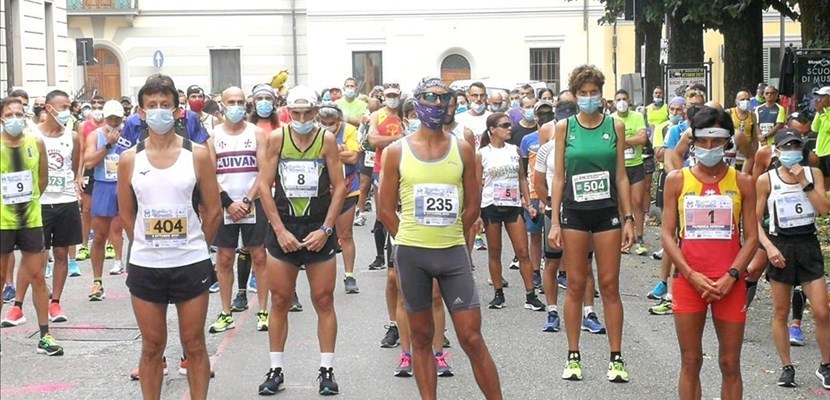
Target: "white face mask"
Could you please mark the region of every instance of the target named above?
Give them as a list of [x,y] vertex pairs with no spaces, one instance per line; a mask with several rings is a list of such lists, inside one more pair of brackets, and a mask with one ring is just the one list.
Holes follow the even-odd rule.
[[749,105],[750,101],[748,100],[742,100],[738,102],[738,108],[742,111],[746,111],[749,109]]
[[629,106],[627,101],[621,100],[616,102],[616,108],[618,112],[626,113],[628,110]]

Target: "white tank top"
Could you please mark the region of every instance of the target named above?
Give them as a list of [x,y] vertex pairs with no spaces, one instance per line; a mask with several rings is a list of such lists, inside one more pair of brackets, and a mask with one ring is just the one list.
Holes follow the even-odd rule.
[[492,205],[512,207],[521,207],[519,183],[519,156],[517,146],[506,142],[502,148],[496,148],[491,145],[479,149],[482,160],[482,169],[484,184],[482,195],[482,208]]
[[[779,175],[777,167],[767,172],[770,183],[770,193],[767,200],[767,208],[770,217],[769,226],[769,234],[774,235],[781,234],[787,236],[816,233],[816,212],[807,195],[799,183],[792,184],[784,182]],[[804,167],[805,176],[810,183],[814,182],[811,168]]]
[[40,200],[41,204],[49,205],[70,203],[78,201],[74,182],[75,176],[72,166],[72,157],[74,146],[72,131],[65,128],[61,136],[55,137],[49,137],[43,134],[35,125],[33,132],[41,137],[43,141],[47,156],[48,172],[48,184]]
[[181,267],[209,259],[208,248],[200,222],[192,204],[196,180],[191,142],[185,138],[178,158],[173,165],[162,170],[151,165],[142,141],[137,148],[131,182],[137,205],[137,211],[134,232],[134,238],[130,253],[130,264],[148,268],[170,268]]
[[255,182],[258,170],[256,158],[257,145],[255,132],[256,126],[245,121],[246,127],[243,132],[235,135],[228,134],[225,130],[224,124],[216,125],[213,132],[214,147],[216,152],[217,168],[216,173],[218,182],[222,190],[227,192],[234,201],[241,201],[247,194]]

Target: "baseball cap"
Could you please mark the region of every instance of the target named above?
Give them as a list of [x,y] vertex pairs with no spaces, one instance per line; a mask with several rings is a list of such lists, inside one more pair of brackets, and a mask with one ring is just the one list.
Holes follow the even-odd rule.
[[800,133],[790,128],[783,128],[776,133],[775,138],[775,146],[777,147],[785,145],[792,142],[796,141],[800,144],[803,144],[804,141]]
[[192,94],[203,94],[204,96],[204,91],[200,86],[196,85],[192,85],[187,88],[186,93],[188,97]]
[[537,102],[534,106],[534,112],[537,112],[541,107],[546,106],[550,107],[552,111],[554,108],[554,106],[552,102],[547,100],[542,100]]
[[125,102],[132,105],[131,100],[128,96],[124,96],[120,99],[120,103],[125,103]]
[[90,108],[91,110],[91,104],[88,102],[84,102],[83,104],[82,102],[81,109],[87,108]]
[[830,86],[825,86],[815,91],[813,91],[814,96],[815,95],[824,96],[830,96]]
[[112,116],[123,118],[124,112],[123,105],[119,101],[115,100],[110,100],[105,103],[103,108],[104,118]]
[[307,86],[296,86],[289,91],[287,98],[287,106],[289,109],[296,108],[313,108],[317,106],[317,94],[313,89]]
[[385,96],[389,94],[396,94],[400,95],[401,91],[400,89],[400,85],[397,83],[385,83],[383,86],[383,95]]

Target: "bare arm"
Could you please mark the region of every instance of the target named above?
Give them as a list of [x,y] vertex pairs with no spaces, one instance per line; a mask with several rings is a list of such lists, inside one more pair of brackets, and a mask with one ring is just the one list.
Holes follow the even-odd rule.
[[742,198],[742,221],[746,221],[743,225],[743,244],[740,250],[732,264],[731,267],[737,269],[740,273],[744,272],[757,251],[759,244],[759,225],[752,222],[757,221],[756,214],[756,193],[751,176],[739,172],[737,178],[737,182]]
[[662,227],[661,240],[664,250],[673,262],[678,271],[688,280],[690,275],[693,272],[685,259],[679,246],[675,235],[678,227],[678,197],[683,184],[683,177],[681,171],[672,171],[667,177],[665,182],[662,221]]
[[[464,190],[464,202],[462,216],[463,232],[469,232],[471,228],[479,218],[481,201],[481,196],[480,175],[480,159],[476,163],[476,154],[472,146],[468,143],[458,142],[460,147],[462,163],[465,167],[464,168],[462,177]],[[468,168],[474,164],[479,165],[475,168]]]
[[626,147],[633,147],[645,145],[647,141],[647,134],[645,129],[642,129],[636,133],[634,136],[628,137],[624,139]]
[[752,174],[753,180],[758,181],[760,176],[765,173],[771,162],[772,150],[772,146],[763,146],[756,154],[754,160]]
[[757,178],[756,183],[757,199],[755,207],[758,235],[760,245],[765,249],[771,249],[773,246],[763,228],[763,220],[764,210],[766,209],[769,192],[769,187],[770,183],[768,174],[764,174]]
[[264,158],[257,160],[259,168],[259,191],[258,195],[262,199],[261,204],[274,232],[278,234],[286,229],[279,215],[271,190],[275,183],[277,178],[277,166],[279,162],[279,157],[283,140],[282,130],[278,128],[271,133],[266,139],[265,143]]
[[399,227],[399,218],[396,212],[399,199],[399,184],[400,174],[399,167],[401,156],[401,144],[395,144],[385,150],[380,161],[382,164],[380,189],[378,195],[378,216],[389,233],[392,237],[396,237]]
[[342,168],[339,157],[339,153],[335,138],[333,134],[326,132],[324,137],[323,150],[326,165],[332,188],[332,195],[331,202],[324,222],[324,226],[333,227],[336,220],[342,208],[346,193]]
[[403,136],[402,134],[398,135],[384,136],[386,135],[380,135],[377,127],[378,123],[378,112],[374,112],[370,117],[369,142],[370,144],[378,149],[383,149],[391,144]]
[[625,145],[625,128],[623,123],[619,121],[615,121],[615,129],[617,136],[617,158],[616,175],[617,189],[619,200],[619,208],[623,215],[628,215],[632,213],[631,206],[631,195],[630,184],[625,166],[624,151]]
[[132,175],[134,167],[135,149],[131,149],[122,153],[119,161],[117,175],[118,175],[117,184],[117,199],[119,211],[119,216],[130,243],[134,240],[134,232],[137,209],[131,183]]
[[201,212],[202,223],[202,227],[207,243],[213,243],[217,231],[220,223],[222,223],[222,218],[218,184],[216,176],[216,164],[212,162],[209,152],[204,146],[194,144],[193,148],[194,162],[196,170],[196,176],[201,196],[202,214]]
[[48,166],[46,149],[42,139],[40,137],[36,137],[36,144],[38,148],[40,156],[39,157],[38,185],[39,189],[39,193],[42,195],[48,185]]
[[534,170],[534,178],[532,179],[534,190],[538,197],[542,209],[546,208],[548,190],[547,185],[546,179],[546,174],[538,171]]
[[[519,154],[520,158],[519,169],[519,188],[521,192],[521,199],[522,207],[526,210],[531,207],[529,186],[528,182],[526,169],[528,164],[528,158],[524,158]],[[518,148],[517,151],[518,154]]]
[[98,134],[98,130],[92,132],[87,136],[84,154],[84,166],[88,169],[93,169],[103,161],[108,151],[105,145],[99,148],[98,147],[97,142]]
[[556,125],[554,138],[555,142],[555,165],[553,182],[550,189],[551,201],[551,231],[549,237],[550,242],[555,247],[562,248],[561,238],[560,223],[561,218],[560,211],[563,199],[565,184],[564,153],[565,148],[564,143],[567,126],[567,120],[561,120]]
[[[830,201],[823,191],[824,185],[824,178],[822,172],[817,168],[809,167],[811,170],[814,182],[814,189],[807,192],[807,196],[814,208],[818,216],[826,216],[830,211]],[[801,185],[806,187],[806,181]]]

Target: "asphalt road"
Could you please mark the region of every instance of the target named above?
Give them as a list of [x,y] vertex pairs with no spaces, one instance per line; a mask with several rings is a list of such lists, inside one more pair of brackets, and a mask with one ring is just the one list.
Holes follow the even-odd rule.
[[[566,333],[545,333],[540,330],[546,314],[522,309],[523,296],[518,271],[504,269],[511,286],[505,290],[508,306],[501,310],[482,309],[484,336],[497,365],[505,398],[576,399],[650,399],[675,398],[680,356],[672,316],[649,316],[646,308],[654,303],[644,296],[659,274],[659,262],[646,257],[624,255],[620,282],[625,312],[623,351],[632,381],[626,385],[606,382],[608,349],[607,336],[582,333],[582,353],[585,378],[583,382],[567,382],[559,379],[566,356]],[[92,328],[80,331],[83,340],[61,340],[67,354],[61,357],[45,357],[35,353],[36,320],[33,307],[28,299],[23,309],[30,321],[19,327],[2,329],[2,357],[0,361],[0,398],[5,399],[124,399],[141,397],[139,384],[129,380],[130,370],[136,367],[141,349],[137,331],[111,328],[137,328],[123,276],[104,278],[108,297],[104,302],[91,303],[86,300],[91,277],[90,263],[82,262],[83,277],[69,279],[62,303],[70,321],[53,325],[56,338],[69,333],[56,328]],[[367,271],[374,256],[370,224],[354,229],[358,247],[357,278],[361,293],[346,295],[339,279],[335,299],[339,325],[335,371],[342,399],[418,399],[414,378],[395,378],[392,373],[400,350],[379,348],[387,320],[384,293],[386,271]],[[775,386],[780,368],[769,330],[771,304],[767,286],[763,282],[749,315],[744,346],[742,368],[746,399],[781,399],[822,398],[830,393],[822,389],[813,373],[819,361],[809,310],[805,319],[806,346],[793,349],[799,388],[785,389]],[[237,329],[218,334],[207,334],[207,345],[217,375],[211,382],[209,397],[213,399],[254,399],[269,365],[267,333],[255,331],[255,295],[250,294],[251,310],[237,314]],[[278,397],[294,399],[318,399],[316,380],[319,358],[316,336],[316,320],[308,294],[308,285],[301,273],[297,289],[306,311],[291,314],[285,373],[287,388]],[[481,399],[467,359],[449,326],[451,361],[457,375],[438,379],[439,399]],[[176,309],[171,307],[168,314],[169,339],[166,352],[172,371],[164,378],[163,399],[188,399],[186,378],[176,373],[181,347],[178,341]],[[704,335],[703,398],[720,398],[716,338],[710,322]],[[475,274],[483,305],[492,298],[492,290],[487,284],[486,251],[474,252]],[[211,295],[208,325],[219,311],[219,295]],[[655,228],[650,228],[646,241],[654,247],[657,241]],[[598,299],[596,307],[602,320],[602,302]],[[503,256],[506,265],[512,257],[512,252]]]

